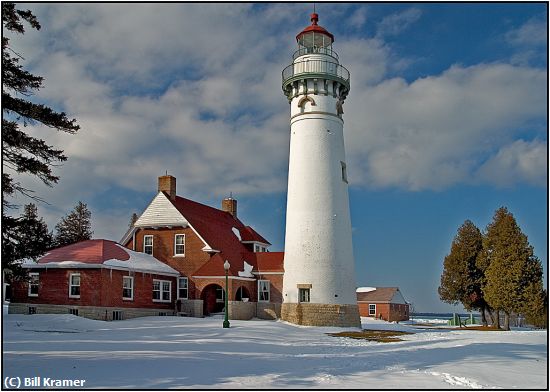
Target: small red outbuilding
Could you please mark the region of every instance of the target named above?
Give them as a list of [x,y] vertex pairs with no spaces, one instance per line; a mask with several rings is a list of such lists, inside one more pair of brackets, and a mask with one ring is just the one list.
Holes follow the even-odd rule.
[[360,316],[365,317],[373,317],[389,321],[402,321],[409,320],[409,307],[398,287],[361,287],[357,289],[357,300],[359,308]]
[[9,313],[69,313],[90,318],[104,320],[113,320],[152,315],[172,314],[175,308],[176,284],[179,272],[148,254],[132,251],[113,241],[100,239],[79,242],[52,250],[36,262],[28,261],[22,265],[29,270],[30,282],[13,282],[12,298],[9,308]]

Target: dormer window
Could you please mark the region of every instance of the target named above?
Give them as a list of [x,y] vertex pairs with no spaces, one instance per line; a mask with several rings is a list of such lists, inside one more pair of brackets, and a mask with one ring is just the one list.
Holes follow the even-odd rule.
[[265,246],[261,245],[255,243],[254,246],[254,252],[266,252],[267,250],[267,248]]

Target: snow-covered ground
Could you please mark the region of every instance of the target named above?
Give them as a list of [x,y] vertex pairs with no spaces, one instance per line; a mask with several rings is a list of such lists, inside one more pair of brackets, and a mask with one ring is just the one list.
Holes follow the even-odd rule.
[[90,320],[68,315],[3,315],[3,377],[48,377],[58,379],[85,379],[85,388],[150,388],[154,389],[177,388],[295,389],[314,388],[406,389],[483,388],[547,388],[547,331],[491,332],[425,329],[403,324],[394,324],[363,318],[363,327],[369,329],[391,329],[416,332],[403,337],[404,341],[395,343],[381,343],[327,336],[326,332],[336,332],[349,329],[294,326],[283,322],[258,320],[244,321],[232,320],[230,329],[223,329],[221,317],[203,318],[151,317],[112,322]]

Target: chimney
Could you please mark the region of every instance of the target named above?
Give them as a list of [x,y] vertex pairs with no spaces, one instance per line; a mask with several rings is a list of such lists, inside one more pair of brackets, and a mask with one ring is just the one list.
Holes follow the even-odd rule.
[[229,197],[222,200],[222,204],[221,209],[226,212],[229,212],[232,216],[236,218],[237,216],[237,200],[232,198],[233,197]]
[[163,175],[165,176],[160,176],[158,179],[158,192],[162,191],[166,193],[170,198],[170,199],[175,200],[176,196],[176,178],[170,175]]

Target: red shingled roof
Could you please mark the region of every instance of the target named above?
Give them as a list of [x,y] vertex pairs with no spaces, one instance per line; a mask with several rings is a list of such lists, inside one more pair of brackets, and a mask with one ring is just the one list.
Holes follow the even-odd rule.
[[258,233],[251,227],[249,226],[245,226],[245,230],[241,231],[241,235],[242,241],[254,241],[270,245],[272,244],[268,241]]
[[[243,224],[240,220],[229,213],[182,197],[176,196],[175,200],[169,199],[176,208],[211,248],[221,251],[215,255],[204,265],[191,275],[196,276],[225,276],[223,265],[226,259],[231,265],[229,273],[232,276],[238,276],[238,272],[244,270],[244,261],[256,268],[256,254],[249,251],[240,241],[256,241],[268,244],[270,243],[251,228]],[[240,240],[234,233],[233,228],[237,229],[240,235]]]
[[377,287],[376,290],[371,291],[367,292],[357,292],[357,300],[360,301],[387,302],[390,302],[392,299],[395,293],[399,290],[398,287]]
[[256,263],[255,267],[254,272],[284,272],[283,261],[284,256],[284,252],[260,252],[255,254],[256,259]]
[[95,240],[87,240],[51,250],[44,256],[38,260],[39,264],[64,261],[73,261],[92,264],[102,264],[107,260],[115,259],[125,261],[130,260],[130,255],[113,241],[101,239]]

